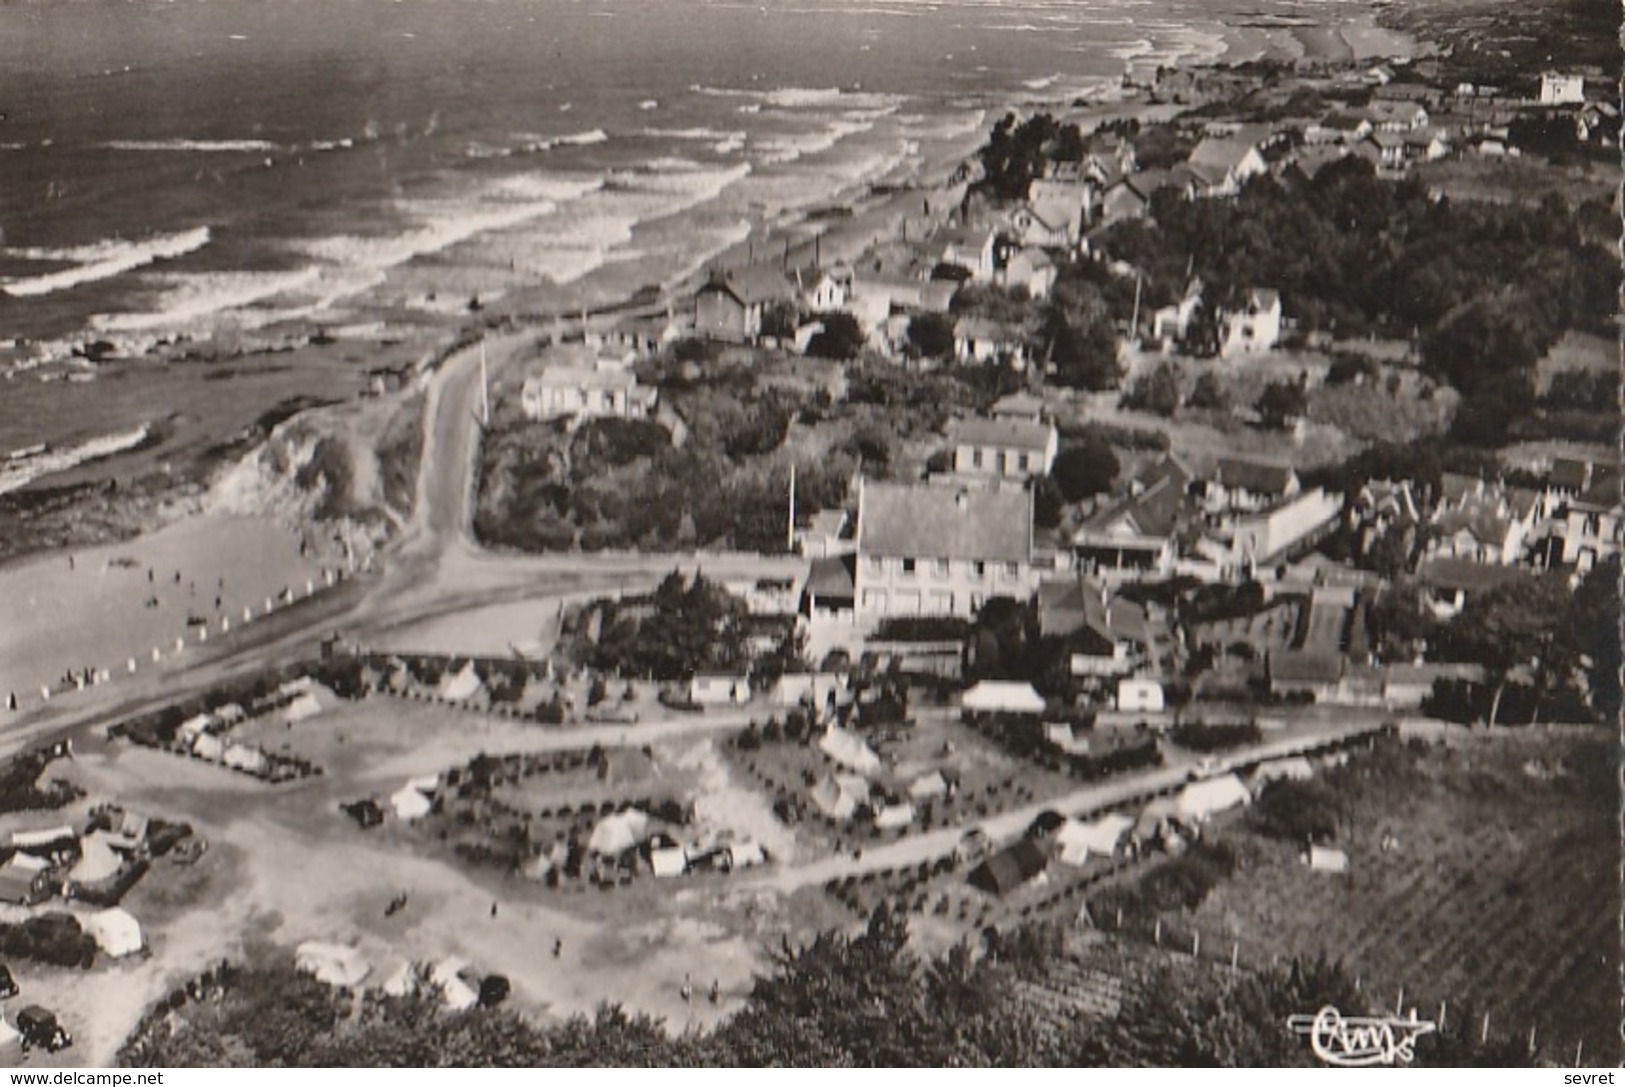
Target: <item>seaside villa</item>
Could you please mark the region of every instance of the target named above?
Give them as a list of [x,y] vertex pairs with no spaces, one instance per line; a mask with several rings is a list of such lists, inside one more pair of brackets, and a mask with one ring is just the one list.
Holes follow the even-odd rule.
[[639,385],[634,372],[619,365],[601,360],[597,362],[560,362],[548,366],[540,373],[526,378],[521,389],[521,407],[526,418],[535,421],[565,418],[613,417],[627,419],[644,419],[654,410],[658,393],[656,389]]

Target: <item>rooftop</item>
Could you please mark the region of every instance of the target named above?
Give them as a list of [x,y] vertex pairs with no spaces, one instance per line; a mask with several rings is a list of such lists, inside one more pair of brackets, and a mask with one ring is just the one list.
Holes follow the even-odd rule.
[[1468,591],[1488,591],[1533,576],[1521,567],[1489,564],[1454,558],[1437,558],[1423,563],[1418,570],[1418,579],[1426,585],[1446,589]]
[[1025,491],[982,491],[952,487],[865,482],[860,493],[859,551],[866,555],[998,561],[1030,561],[1032,551],[1032,495]]
[[1270,655],[1268,666],[1271,682],[1335,683],[1342,678],[1344,671],[1344,661],[1338,654],[1301,651],[1277,651]]
[[757,264],[728,270],[713,278],[700,288],[701,294],[719,290],[727,292],[746,305],[750,305],[791,298],[794,286],[781,269],[775,266]]
[[1053,431],[1048,425],[1015,418],[970,418],[951,420],[946,431],[948,439],[957,445],[972,445],[1010,448],[1041,453],[1047,451]]
[[1289,491],[1296,476],[1292,466],[1238,458],[1220,458],[1215,470],[1214,481],[1228,488],[1238,488],[1259,494],[1282,496]]

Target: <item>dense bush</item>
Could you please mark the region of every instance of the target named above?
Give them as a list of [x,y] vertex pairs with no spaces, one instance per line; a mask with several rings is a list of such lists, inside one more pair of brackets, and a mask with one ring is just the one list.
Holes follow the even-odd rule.
[[1321,781],[1278,779],[1266,784],[1254,804],[1251,815],[1254,825],[1262,834],[1293,843],[1330,841],[1336,839],[1341,819],[1341,806],[1332,790]]

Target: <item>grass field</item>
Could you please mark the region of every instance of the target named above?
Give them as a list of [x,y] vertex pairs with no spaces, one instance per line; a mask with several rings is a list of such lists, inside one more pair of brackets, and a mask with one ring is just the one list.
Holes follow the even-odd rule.
[[[1395,745],[1354,761],[1328,777],[1344,808],[1340,841],[1352,861],[1347,876],[1312,872],[1300,861],[1297,847],[1257,836],[1244,821],[1223,835],[1240,856],[1237,869],[1186,919],[1209,940],[1235,941],[1251,958],[1321,954],[1340,959],[1386,1004],[1403,998],[1426,1014],[1489,1016],[1490,1029],[1525,1038],[1533,1026],[1541,1049],[1568,1064],[1582,1038],[1586,1064],[1619,1061],[1619,912],[1617,755],[1604,735],[1540,732],[1499,734],[1420,751]],[[1398,838],[1397,849],[1380,848],[1385,833]]]

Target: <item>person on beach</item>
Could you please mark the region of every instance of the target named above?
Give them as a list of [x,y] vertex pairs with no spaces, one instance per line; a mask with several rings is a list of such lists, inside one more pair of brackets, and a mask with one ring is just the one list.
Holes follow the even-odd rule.
[[553,945],[553,956],[556,960],[561,957],[562,947],[562,938],[555,938]]
[[714,979],[709,991],[709,1002],[713,1005],[717,1005],[720,1000],[720,988],[719,981]]
[[490,918],[495,919],[498,915],[498,904],[494,899],[490,908]]
[[155,579],[154,578],[154,571],[150,566],[147,573],[149,584],[153,584]]
[[689,975],[685,973],[684,980],[680,990],[681,999],[686,1003],[690,1002],[693,994],[693,989]]
[[75,561],[74,556],[70,554],[68,557],[68,567],[70,571],[75,571]]

